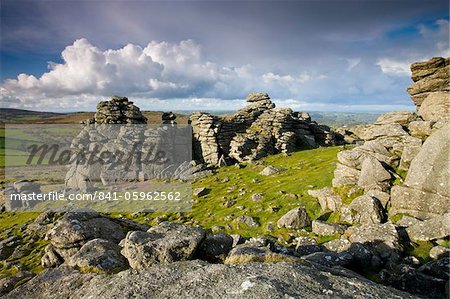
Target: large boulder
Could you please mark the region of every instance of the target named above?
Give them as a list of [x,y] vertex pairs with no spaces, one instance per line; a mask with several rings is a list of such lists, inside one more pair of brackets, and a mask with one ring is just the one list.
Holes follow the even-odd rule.
[[403,186],[394,186],[391,191],[391,201],[392,207],[389,213],[393,215],[399,213],[406,213],[421,219],[425,219],[444,214],[450,212],[450,123],[448,123],[428,138],[419,152],[412,161]]
[[278,220],[277,224],[278,228],[282,228],[283,227],[291,229],[301,228],[309,226],[311,223],[311,219],[304,208],[298,207],[300,208],[295,208],[291,210],[284,215]]
[[94,211],[90,210],[80,210],[78,211],[68,212],[58,220],[52,229],[47,232],[45,238],[50,241],[55,251],[65,260],[75,253],[86,243],[91,240],[99,238],[110,241],[117,244],[126,236],[126,229],[121,224]]
[[418,113],[424,120],[429,121],[435,121],[443,119],[450,120],[450,92],[446,92],[440,91],[442,92],[436,92],[432,93],[425,98],[420,107]]
[[205,236],[205,232],[202,228],[196,227],[190,227],[182,224],[165,221],[155,227],[150,228],[147,232],[139,231],[133,231],[128,233],[126,237],[120,244],[123,248],[121,252],[128,260],[131,267],[135,269],[141,269],[149,267],[154,264],[163,263],[169,263],[182,260],[187,260],[193,257],[194,254]]

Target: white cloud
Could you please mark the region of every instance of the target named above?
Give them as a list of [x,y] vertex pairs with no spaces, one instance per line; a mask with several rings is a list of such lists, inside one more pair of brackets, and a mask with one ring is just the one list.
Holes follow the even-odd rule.
[[382,58],[378,60],[377,64],[385,74],[396,75],[402,75],[409,76],[410,74],[410,62],[402,61],[398,61],[393,59],[387,58]]
[[449,34],[450,34],[449,29],[450,25],[448,20],[442,19],[438,19],[432,25],[422,24],[418,25],[417,28],[421,37],[421,44],[426,47],[421,51],[415,50],[416,51],[411,51],[405,55],[405,53],[399,53],[398,57],[383,57],[377,60],[377,64],[385,74],[399,76],[410,76],[410,65],[414,62],[427,60],[433,56],[448,57],[450,56]]

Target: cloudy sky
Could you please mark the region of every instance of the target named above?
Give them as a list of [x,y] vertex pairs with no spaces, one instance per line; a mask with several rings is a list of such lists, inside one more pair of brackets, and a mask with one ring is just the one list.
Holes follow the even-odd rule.
[[268,92],[279,107],[290,107],[296,110],[361,111],[380,111],[414,109],[405,89],[410,83],[409,63],[437,56],[450,56],[449,43],[449,4],[447,0],[381,0],[219,1],[171,1],[115,0],[79,1],[59,0],[30,1],[18,0],[1,0],[1,107],[56,111],[94,110],[97,102],[115,94],[127,96],[146,110],[229,110],[241,107],[246,103],[242,100],[251,91]]

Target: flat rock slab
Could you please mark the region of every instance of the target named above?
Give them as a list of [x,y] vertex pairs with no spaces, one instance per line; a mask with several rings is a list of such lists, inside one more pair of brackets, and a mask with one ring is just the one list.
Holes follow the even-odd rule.
[[142,271],[128,270],[115,275],[82,274],[74,270],[63,268],[48,270],[30,281],[14,290],[5,297],[9,299],[34,298],[106,298],[110,299],[117,298],[230,298],[359,298],[418,298],[409,294],[374,283],[350,271],[341,272],[337,270],[290,263],[278,263],[274,264],[256,263],[237,265],[210,264],[201,261],[187,261],[163,265],[157,265]]

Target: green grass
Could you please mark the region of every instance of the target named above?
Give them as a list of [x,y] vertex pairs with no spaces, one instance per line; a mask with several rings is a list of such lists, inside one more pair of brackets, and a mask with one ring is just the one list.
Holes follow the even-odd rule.
[[[220,168],[216,175],[199,180],[193,183],[193,188],[204,187],[210,189],[210,193],[194,202],[193,211],[185,215],[196,221],[201,225],[208,228],[219,225],[230,225],[229,233],[238,233],[245,236],[253,236],[267,234],[266,226],[270,222],[275,225],[279,218],[290,210],[298,206],[306,207],[311,218],[315,219],[320,216],[320,206],[316,200],[307,194],[307,190],[321,188],[331,184],[336,161],[336,155],[342,149],[338,147],[329,147],[297,152],[287,157],[280,155],[271,156],[263,159],[266,165],[260,165],[248,163],[241,169],[231,166]],[[251,216],[260,223],[260,227],[250,228],[224,219],[230,215],[234,218],[243,215]],[[269,164],[286,170],[273,176],[263,176],[258,173]],[[255,193],[262,193],[264,198],[259,201],[252,201],[251,196]],[[270,234],[276,236],[283,234],[283,230],[276,229]],[[223,204],[230,200],[236,203],[228,208]],[[274,213],[269,207],[274,207],[279,210]]]

